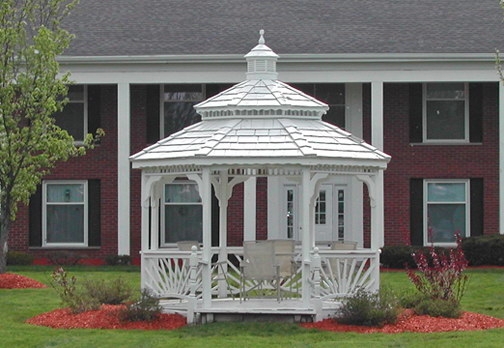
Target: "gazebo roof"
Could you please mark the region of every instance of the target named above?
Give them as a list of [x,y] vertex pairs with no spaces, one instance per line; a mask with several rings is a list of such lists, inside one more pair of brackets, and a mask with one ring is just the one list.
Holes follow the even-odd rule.
[[224,165],[318,165],[344,166],[385,169],[390,157],[362,140],[339,128],[321,120],[321,116],[328,110],[327,105],[278,80],[277,81],[276,62],[278,56],[265,44],[262,29],[259,42],[245,57],[248,64],[247,79],[223,92],[200,103],[195,106],[196,111],[202,115],[202,121],[173,134],[136,154],[131,157],[134,168],[163,167],[186,165],[213,166]]

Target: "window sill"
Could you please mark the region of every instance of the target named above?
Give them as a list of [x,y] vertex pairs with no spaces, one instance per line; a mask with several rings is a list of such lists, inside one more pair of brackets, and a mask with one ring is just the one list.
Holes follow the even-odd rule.
[[410,146],[436,146],[480,146],[484,144],[481,142],[459,142],[455,143],[437,142],[426,142],[420,143],[422,142],[418,143],[410,143]]
[[98,246],[65,246],[61,245],[63,246],[44,246],[30,247],[27,249],[32,250],[82,250],[98,250],[102,247]]

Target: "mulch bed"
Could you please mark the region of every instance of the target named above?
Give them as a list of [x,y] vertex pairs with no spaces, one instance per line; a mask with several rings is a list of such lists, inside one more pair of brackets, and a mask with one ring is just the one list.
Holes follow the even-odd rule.
[[46,288],[46,285],[30,278],[22,276],[17,274],[9,273],[0,274],[0,289],[4,289],[37,288]]
[[432,317],[424,315],[416,315],[410,310],[405,310],[399,318],[396,324],[379,327],[370,327],[341,324],[332,319],[326,319],[322,321],[314,323],[306,323],[300,324],[306,328],[312,328],[329,331],[342,332],[375,333],[398,333],[407,332],[426,333],[456,331],[481,330],[504,327],[504,320],[477,313],[469,312],[464,312],[461,317],[456,319],[437,317]]
[[160,329],[169,330],[176,329],[186,325],[186,318],[177,314],[160,314],[156,320],[150,321],[124,322],[120,321],[118,317],[118,313],[125,305],[102,305],[99,310],[85,312],[77,314],[72,314],[69,309],[59,309],[36,316],[27,320],[26,322],[34,325],[68,329],[81,328],[106,329],[121,329],[162,330]]
[[[500,319],[481,314],[470,312],[464,312],[460,318],[454,319],[415,315],[411,310],[405,310],[400,317],[396,324],[384,326],[380,328],[341,324],[332,319],[328,319],[314,323],[302,323],[302,327],[339,332],[378,333],[393,333],[410,332],[425,333],[454,331],[481,330],[504,327],[504,319]],[[186,318],[177,314],[161,314],[156,320],[148,322],[121,322],[117,316],[123,305],[102,305],[99,310],[86,312],[78,314],[72,314],[69,309],[59,309],[36,316],[27,320],[27,323],[34,325],[68,329],[77,328],[112,329],[173,330],[186,325]],[[47,286],[35,280],[20,275],[9,273],[0,274],[0,289],[31,288],[44,288]]]

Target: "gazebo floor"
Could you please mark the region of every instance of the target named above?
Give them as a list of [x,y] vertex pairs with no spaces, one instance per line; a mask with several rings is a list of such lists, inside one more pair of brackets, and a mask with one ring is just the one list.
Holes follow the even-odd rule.
[[[287,299],[279,301],[275,299],[265,298],[252,298],[242,302],[238,299],[213,299],[210,307],[204,307],[202,302],[198,301],[195,311],[196,323],[222,322],[239,321],[272,322],[311,322],[315,320],[317,314],[314,306],[305,307],[300,299]],[[187,314],[187,301],[183,300],[162,300],[160,302],[164,312],[172,313]],[[336,315],[341,305],[341,302],[335,301],[322,301],[322,312],[319,318],[325,319]]]

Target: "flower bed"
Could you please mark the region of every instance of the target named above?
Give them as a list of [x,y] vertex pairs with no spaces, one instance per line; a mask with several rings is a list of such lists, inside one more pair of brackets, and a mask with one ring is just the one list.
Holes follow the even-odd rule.
[[177,314],[160,314],[156,320],[150,321],[123,322],[118,319],[119,312],[125,305],[102,305],[99,310],[93,311],[89,311],[77,314],[73,314],[67,309],[58,309],[50,312],[44,313],[29,319],[26,322],[34,325],[68,329],[81,328],[106,329],[129,329],[158,330],[162,329],[167,330],[176,329],[186,325],[186,318]]
[[414,315],[411,310],[405,310],[395,324],[387,325],[380,327],[371,327],[341,324],[332,319],[328,319],[314,323],[306,323],[300,324],[306,328],[313,328],[323,330],[339,332],[379,333],[394,333],[409,332],[426,333],[456,331],[481,330],[504,327],[504,320],[476,313],[468,312],[464,312],[461,317],[456,319],[437,317],[432,317],[424,315]]
[[17,274],[9,273],[0,274],[0,289],[8,289],[31,288],[44,288],[47,286],[44,284],[34,280]]

